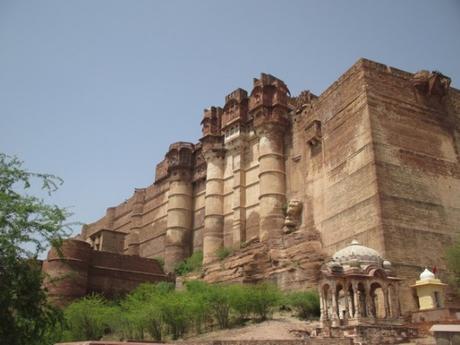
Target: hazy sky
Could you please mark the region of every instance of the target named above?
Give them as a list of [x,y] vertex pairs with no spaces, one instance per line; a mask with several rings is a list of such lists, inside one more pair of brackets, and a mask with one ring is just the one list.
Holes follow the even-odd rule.
[[177,141],[197,141],[200,135],[200,121],[204,107],[223,105],[225,95],[238,87],[251,91],[252,79],[264,71],[284,80],[294,96],[306,88],[319,95],[359,58],[364,57],[412,72],[422,69],[439,70],[452,78],[454,87],[460,87],[460,1],[254,1],[197,1],[33,0],[0,0],[0,151],[19,156],[30,170],[54,173],[66,181],[52,202],[70,207],[76,221],[91,222],[104,215],[106,207],[116,205],[132,195],[134,187],[145,187],[153,182],[155,165],[163,158],[170,143]]

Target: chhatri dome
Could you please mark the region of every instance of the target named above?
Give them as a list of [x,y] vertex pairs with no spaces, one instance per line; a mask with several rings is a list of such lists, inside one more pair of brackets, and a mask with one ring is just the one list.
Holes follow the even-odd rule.
[[428,280],[435,279],[435,275],[429,270],[426,267],[425,270],[420,274],[419,279],[422,280]]
[[383,259],[379,253],[375,250],[371,248],[361,245],[357,240],[353,240],[350,245],[336,252],[332,257],[335,262],[342,264],[351,264],[355,263],[366,264],[373,264],[382,265]]

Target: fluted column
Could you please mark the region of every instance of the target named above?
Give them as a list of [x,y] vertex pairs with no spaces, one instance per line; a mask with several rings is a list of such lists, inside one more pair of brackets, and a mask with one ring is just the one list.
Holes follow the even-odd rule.
[[178,168],[173,171],[170,176],[170,180],[168,197],[166,241],[165,250],[165,272],[172,272],[176,264],[184,259],[188,256],[190,247],[188,242],[191,235],[192,221],[192,193],[191,172],[184,168]]
[[134,202],[131,214],[131,224],[130,231],[126,238],[126,242],[127,244],[125,250],[128,255],[139,255],[139,236],[140,230],[142,226],[142,221],[143,209],[145,198],[145,189],[136,189],[134,195]]
[[276,242],[281,239],[285,215],[284,214],[284,208],[286,200],[284,149],[284,127],[273,125],[268,123],[258,127],[257,132],[259,139],[259,174],[260,192],[259,199],[260,227],[259,234],[261,242],[269,240]]
[[223,150],[211,150],[203,153],[207,164],[206,188],[205,197],[205,214],[204,221],[203,244],[203,263],[206,264],[216,260],[217,258],[217,250],[223,246],[223,231],[224,227],[223,204],[223,183],[225,160],[225,154]]

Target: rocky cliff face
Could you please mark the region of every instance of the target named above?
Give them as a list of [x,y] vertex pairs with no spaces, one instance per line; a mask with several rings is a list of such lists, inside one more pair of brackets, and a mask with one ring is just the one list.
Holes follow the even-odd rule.
[[317,236],[304,233],[293,233],[286,236],[284,243],[275,248],[269,248],[266,243],[256,240],[250,241],[221,261],[216,261],[204,267],[203,280],[212,283],[256,283],[262,281],[267,281],[275,283],[283,290],[294,290],[315,288],[319,277],[319,267],[325,261],[325,256],[322,252],[320,243]]

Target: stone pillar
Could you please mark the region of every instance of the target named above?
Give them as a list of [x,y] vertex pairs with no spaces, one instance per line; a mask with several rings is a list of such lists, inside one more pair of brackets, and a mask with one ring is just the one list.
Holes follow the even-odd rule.
[[401,315],[401,311],[399,297],[399,293],[400,293],[399,289],[399,285],[396,285],[394,288],[395,295],[393,300],[394,304],[393,302],[394,317],[398,319]]
[[371,295],[371,289],[369,284],[367,284],[366,289],[365,298],[366,312],[366,316],[369,318],[374,318],[375,316],[373,313],[373,309],[372,307],[374,303],[373,304],[373,299]]
[[223,183],[225,160],[225,154],[223,150],[210,150],[203,153],[207,164],[205,203],[204,232],[203,233],[203,263],[206,264],[216,260],[217,258],[217,250],[223,246],[223,231],[224,227],[223,204]]
[[332,327],[336,327],[340,326],[340,321],[338,315],[338,308],[337,293],[337,289],[335,283],[332,288],[332,312],[331,319],[332,321],[331,325]]
[[350,312],[349,299],[349,292],[348,290],[344,288],[344,299],[345,307],[344,320],[347,320],[349,317]]
[[135,189],[134,198],[134,202],[131,214],[131,224],[130,231],[126,238],[127,245],[125,249],[128,255],[139,255],[139,236],[140,230],[142,226],[142,221],[143,209],[145,198],[145,189]]
[[361,303],[360,292],[358,288],[358,284],[355,282],[352,283],[353,290],[355,309],[355,313],[353,317],[356,318],[360,318],[361,316],[361,307],[362,309]]
[[171,272],[174,270],[176,264],[184,259],[190,254],[191,244],[190,244],[192,225],[192,158],[193,144],[180,142],[170,146],[170,150],[167,155],[168,163],[169,184],[167,214],[167,228],[165,242],[165,272]]
[[327,300],[326,302],[327,296],[324,295],[323,286],[322,288],[321,286],[319,295],[320,299],[320,320],[323,324],[323,322],[328,320],[328,313]]
[[261,241],[279,242],[281,239],[285,216],[284,211],[284,207],[286,203],[285,170],[284,153],[284,127],[266,124],[257,128],[257,133],[259,137],[259,180],[260,188],[259,203],[260,225],[259,236]]
[[384,300],[384,306],[385,314],[385,318],[389,318],[391,317],[390,313],[389,298],[388,293],[388,289],[386,286],[383,290]]

